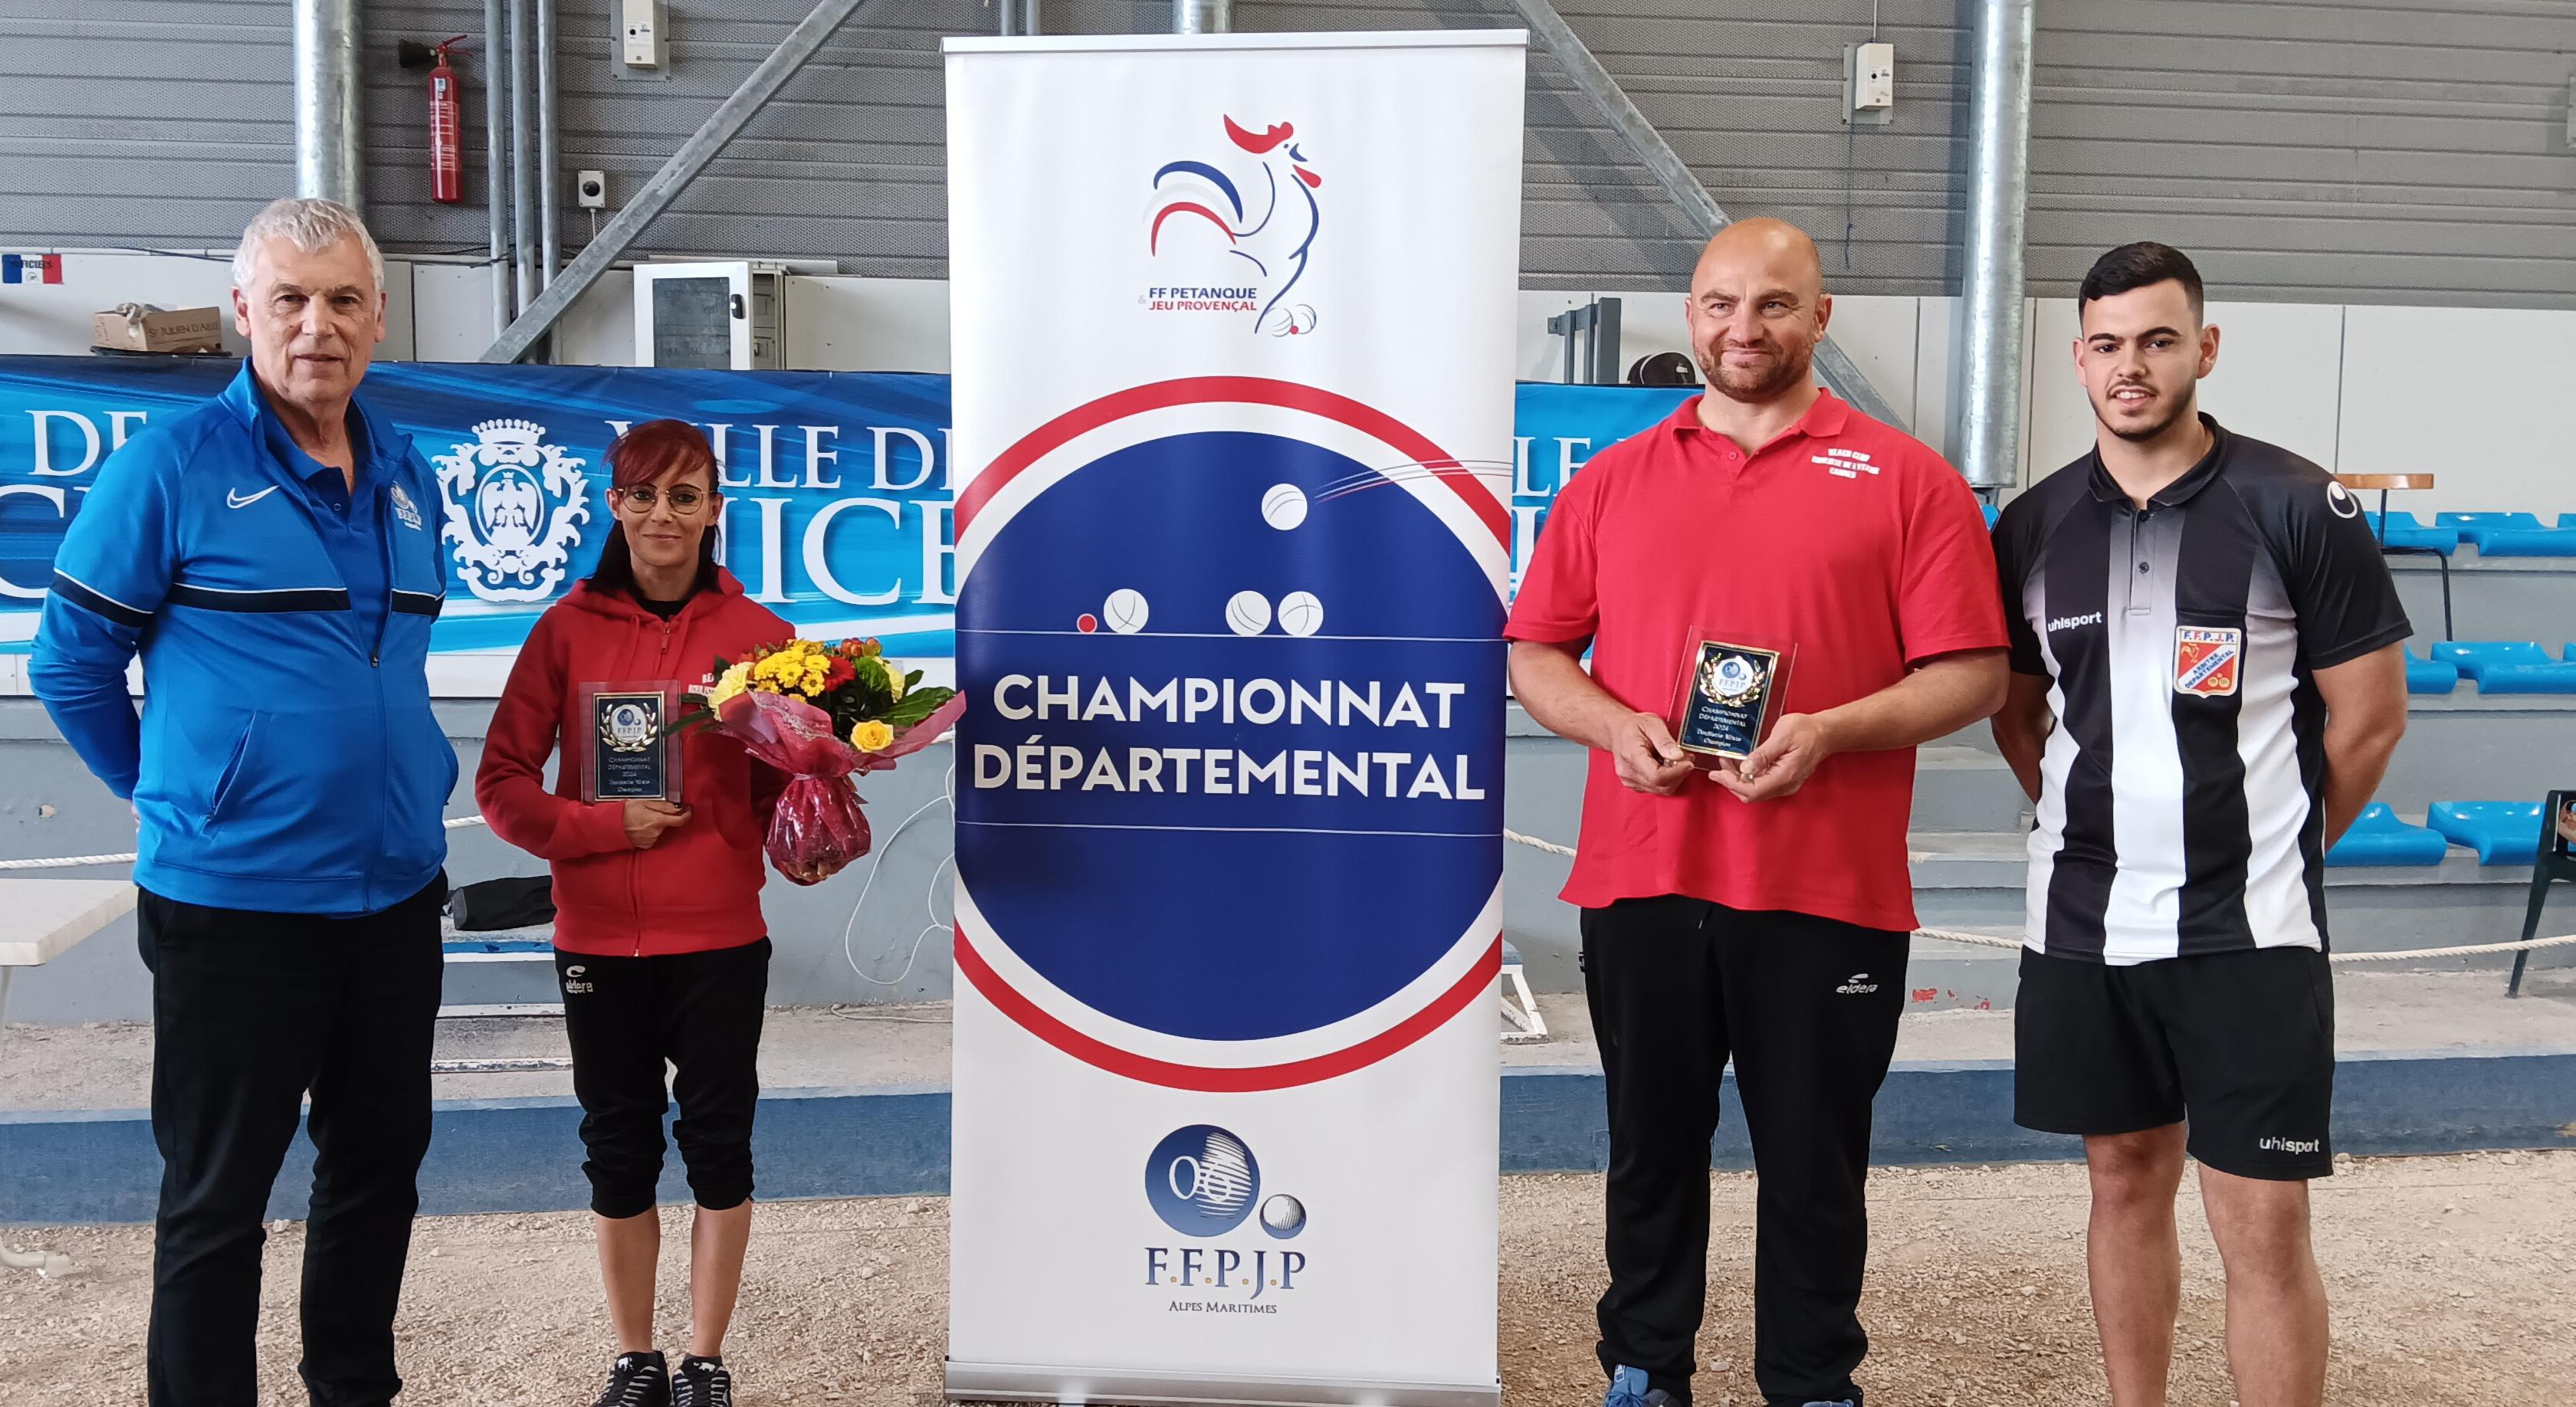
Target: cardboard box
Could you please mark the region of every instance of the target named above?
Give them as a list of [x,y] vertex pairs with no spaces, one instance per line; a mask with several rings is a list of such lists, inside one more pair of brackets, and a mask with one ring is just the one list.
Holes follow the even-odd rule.
[[177,310],[146,310],[131,318],[116,310],[97,312],[93,318],[93,347],[116,351],[174,354],[220,352],[223,317],[220,308],[209,307]]

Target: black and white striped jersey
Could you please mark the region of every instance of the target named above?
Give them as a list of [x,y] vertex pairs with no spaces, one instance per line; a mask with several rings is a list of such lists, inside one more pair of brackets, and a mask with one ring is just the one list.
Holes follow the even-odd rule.
[[2276,446],[2229,433],[2204,416],[2216,442],[2203,461],[2137,511],[2093,453],[2052,474],[2004,509],[1994,533],[2015,672],[2048,678],[2056,726],[2044,746],[2041,793],[2029,842],[2028,944],[2045,952],[2118,964],[2262,946],[2326,947],[2322,865],[2323,705],[2311,675],[2406,638],[2411,629],[2358,501],[2321,468]]

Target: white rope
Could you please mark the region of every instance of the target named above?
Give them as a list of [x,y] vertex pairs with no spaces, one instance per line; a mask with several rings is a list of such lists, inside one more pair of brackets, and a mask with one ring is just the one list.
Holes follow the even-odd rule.
[[[0,871],[43,869],[129,864],[137,859],[135,852],[29,859],[0,860]],[[442,823],[445,829],[454,830],[488,824],[480,815],[447,819]]]
[[[2385,962],[2469,956],[2526,951],[2576,944],[2576,933],[2552,937],[2441,948],[2333,953],[2328,960],[2338,963]],[[1913,936],[1934,940],[2000,949],[2019,949],[2027,946],[2022,938],[1918,927]],[[1576,856],[1575,849],[1527,836],[1507,829],[1502,833],[1507,841],[1568,858]]]
[[[2576,934],[2442,948],[2334,953],[2329,960],[2340,963],[2387,962],[2519,952],[2576,944]],[[129,853],[0,861],[0,870],[43,869],[131,863],[137,856]],[[2024,948],[2023,939],[1954,930],[1923,928],[1915,930],[1915,936],[1934,940],[2001,949]],[[1502,836],[1510,842],[1566,858],[1576,857],[1575,849],[1505,829]],[[487,824],[480,815],[446,819],[444,827],[452,830]],[[949,798],[944,796],[926,804],[898,826],[887,847],[923,812]],[[859,897],[862,905],[875,877],[874,867]],[[850,965],[863,979],[878,982],[859,970],[853,958]],[[859,908],[853,905],[853,925]]]
[[1527,836],[1505,828],[1503,835],[1507,841],[1568,858],[1574,858],[1577,853],[1573,848]]

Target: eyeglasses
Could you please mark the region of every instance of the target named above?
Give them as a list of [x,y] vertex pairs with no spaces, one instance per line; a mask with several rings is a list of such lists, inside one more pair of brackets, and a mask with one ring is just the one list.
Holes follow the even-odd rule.
[[622,496],[623,505],[639,512],[650,512],[658,501],[666,502],[675,514],[685,516],[696,514],[711,496],[691,486],[680,486],[663,493],[650,484],[640,484],[616,491]]

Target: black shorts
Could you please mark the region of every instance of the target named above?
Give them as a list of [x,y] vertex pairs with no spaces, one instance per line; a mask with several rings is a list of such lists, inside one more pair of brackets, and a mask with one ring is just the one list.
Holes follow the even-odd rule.
[[2189,1120],[2188,1152],[2206,1166],[2248,1178],[2298,1181],[2331,1172],[2329,1125],[2334,1063],[2332,982],[2326,956],[2316,949],[2287,947],[2184,956],[2122,967],[2024,950],[2015,1007],[2016,1122],[2027,1129],[2077,1135],[2127,1134]]

